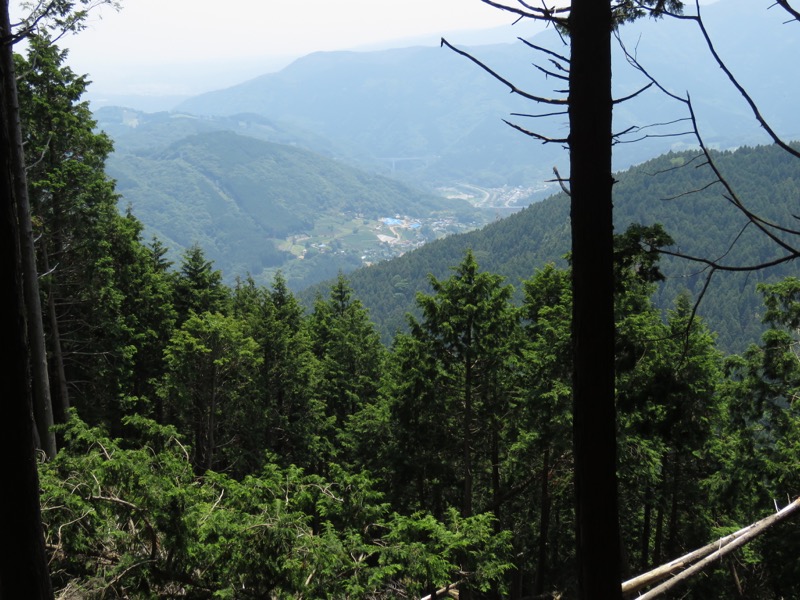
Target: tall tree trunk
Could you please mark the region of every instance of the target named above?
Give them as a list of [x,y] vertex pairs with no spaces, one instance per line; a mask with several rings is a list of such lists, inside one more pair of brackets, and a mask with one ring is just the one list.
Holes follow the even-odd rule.
[[670,497],[671,497],[669,525],[669,530],[666,547],[668,556],[678,555],[678,528],[679,504],[681,472],[681,467],[680,456],[676,450],[672,457],[672,469]]
[[215,439],[217,395],[218,387],[218,373],[216,367],[212,367],[213,369],[212,392],[208,411],[207,434],[207,445],[205,470],[212,470],[214,466],[214,457],[216,440]]
[[654,543],[653,548],[653,565],[660,565],[663,561],[663,538],[664,516],[664,502],[662,497],[659,502],[656,514],[656,526]]
[[492,498],[492,502],[493,512],[497,520],[495,525],[498,534],[502,527],[501,518],[501,501],[502,503],[501,490],[500,457],[500,436],[497,416],[494,413],[491,418],[492,422],[491,441],[491,450],[490,454],[491,466]]
[[0,539],[5,540],[0,546],[0,599],[24,598],[34,600],[52,600],[53,594],[47,565],[39,500],[39,486],[35,455],[31,389],[29,385],[29,363],[24,299],[21,292],[21,265],[15,194],[16,165],[12,151],[15,141],[22,136],[13,130],[19,127],[19,119],[14,117],[10,98],[16,96],[8,2],[4,1],[0,15],[0,291],[3,302],[1,334],[7,353],[0,363],[0,379],[3,383],[2,407],[3,415],[0,419],[0,454],[3,458],[3,484],[5,493],[0,494]]
[[621,598],[619,525],[616,468],[616,421],[614,399],[614,356],[612,179],[611,148],[611,11],[609,2],[594,0],[573,0],[569,20],[571,55],[569,81],[570,157],[573,311],[572,340],[574,363],[573,383],[576,526],[579,596],[583,600]]
[[551,503],[550,498],[549,474],[550,468],[550,446],[546,445],[543,452],[542,475],[542,479],[540,487],[540,512],[539,533],[537,565],[535,579],[534,596],[541,596],[544,592],[546,576],[547,560],[547,549],[549,534],[550,508]]
[[[465,383],[464,402],[463,439],[464,483],[462,509],[462,517],[471,517],[473,513],[473,469],[471,432],[473,417],[473,369],[471,353],[467,350],[465,364]],[[472,592],[468,584],[459,590],[459,597],[463,600],[472,600]],[[469,348],[470,338],[467,343]]]
[[[53,409],[54,421],[58,423],[65,423],[70,406],[68,386],[64,364],[59,325],[56,308],[55,287],[51,281],[46,287],[47,297],[48,318],[50,322],[50,329],[51,363],[57,383],[58,394],[54,399],[51,391],[51,397]],[[41,254],[45,273],[50,271],[49,258],[46,245],[43,245]]]
[[464,474],[464,482],[462,506],[462,517],[471,517],[473,512],[472,497],[473,481],[472,466],[471,433],[473,403],[472,394],[472,360],[469,351],[466,356],[465,365],[464,411],[462,427],[462,455]]
[[504,392],[500,391],[497,374],[493,373],[488,378],[491,383],[482,387],[483,393],[483,406],[489,408],[490,445],[490,457],[491,471],[492,511],[495,517],[495,530],[499,533],[503,528],[503,521],[501,513],[501,508],[503,501],[502,495],[501,458],[501,419],[497,409],[501,404],[501,396]]
[[40,446],[49,458],[56,455],[56,438],[52,430],[53,416],[50,394],[41,302],[40,298],[26,174],[21,123],[11,40],[11,29],[8,17],[8,2],[4,2],[2,62],[4,118],[8,123],[8,137],[5,141],[9,155],[14,199],[17,212],[17,222],[22,273],[22,284],[27,320],[34,413]]
[[652,489],[648,486],[644,508],[644,517],[641,537],[640,560],[639,569],[642,573],[651,567],[649,559],[650,551],[650,540],[652,529],[652,512],[653,508],[652,501]]

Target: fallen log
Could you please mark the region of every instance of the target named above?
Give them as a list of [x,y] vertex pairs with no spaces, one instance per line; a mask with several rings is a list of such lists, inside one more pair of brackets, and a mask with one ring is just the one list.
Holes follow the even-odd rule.
[[639,600],[651,600],[671,589],[683,581],[702,570],[712,563],[747,543],[762,533],[771,526],[785,519],[800,508],[800,497],[776,513],[690,553],[627,581],[622,584],[622,592],[625,597],[631,597],[639,590],[667,577],[671,578],[645,593],[636,597]]
[[631,597],[640,590],[672,576],[704,557],[721,548],[750,530],[751,526],[747,526],[718,540],[684,555],[645,573],[639,575],[622,583],[622,591],[625,598]]

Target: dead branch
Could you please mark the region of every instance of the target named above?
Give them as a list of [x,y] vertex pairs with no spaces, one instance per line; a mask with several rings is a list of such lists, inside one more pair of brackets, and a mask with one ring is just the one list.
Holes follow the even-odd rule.
[[[681,103],[686,107],[693,134],[699,145],[702,155],[706,158],[706,163],[712,171],[716,180],[723,186],[726,193],[722,196],[734,206],[762,233],[780,248],[787,252],[785,256],[775,260],[745,267],[733,267],[721,265],[718,261],[665,252],[665,253],[703,263],[721,270],[750,271],[786,262],[800,256],[800,250],[787,243],[779,236],[777,232],[800,236],[800,232],[786,228],[762,218],[748,209],[719,169],[710,150],[706,144],[700,132],[690,95],[687,93],[685,98],[676,95],[666,90],[638,61],[627,49],[618,36],[616,36],[629,64],[638,70],[658,88],[665,94]],[[783,148],[788,146],[792,155],[800,157],[800,151],[795,150],[783,141],[779,146]],[[700,17],[673,15],[677,18],[690,19],[694,20]],[[707,37],[707,43],[711,45],[711,40]],[[714,56],[720,62],[718,55]]]
[[117,497],[111,496],[104,496],[99,494],[90,496],[88,499],[94,501],[103,501],[120,505],[134,512],[138,513],[144,524],[151,542],[150,556],[150,560],[154,561],[158,554],[158,535],[155,528],[146,516],[146,512],[135,504]]
[[523,7],[522,9],[511,6],[490,0],[481,0],[486,4],[498,9],[509,12],[516,15],[520,18],[527,18],[565,25],[566,23],[566,16],[558,16],[561,15],[566,15],[570,12],[568,7],[557,8],[553,7],[549,8],[545,6],[541,8],[534,7],[521,0],[519,0],[519,4]]
[[[553,51],[533,43],[520,37],[517,39],[530,48],[535,50],[549,55],[554,57],[560,61],[564,63],[569,64],[570,62],[569,58],[566,57]],[[557,68],[565,72],[569,71],[559,64],[554,61],[550,61],[557,65]]]
[[534,63],[532,66],[536,69],[545,74],[546,77],[552,77],[561,80],[565,81],[569,81],[569,77],[559,73],[555,73],[538,65]]
[[618,104],[632,99],[649,89],[655,84],[651,82],[634,92],[627,96],[614,100],[613,99],[613,104]]
[[507,120],[503,119],[503,122],[524,134],[539,140],[545,143],[558,143],[565,144],[568,142],[567,138],[551,138],[528,130],[522,127]]
[[541,118],[555,116],[563,116],[568,114],[568,111],[555,111],[557,112],[543,113],[539,114],[519,113],[512,112],[510,116],[514,116],[530,118]]
[[[696,0],[696,15],[678,17],[696,22],[709,50],[716,63],[725,74],[729,80],[749,106],[754,116],[761,126],[767,133],[774,143],[795,157],[800,158],[800,152],[781,139],[764,118],[754,100],[733,74],[719,55],[715,47],[700,15],[700,9],[699,0]],[[787,0],[777,0],[779,4],[791,12],[791,8],[788,4]]]
[[750,272],[772,267],[789,262],[798,258],[797,254],[794,253],[786,255],[767,261],[746,265],[726,265],[720,264],[713,260],[686,254],[679,252],[660,249],[657,251],[664,255],[687,260],[705,265],[719,271],[732,272]]
[[571,193],[564,182],[569,181],[562,178],[556,166],[554,166],[552,170],[556,178],[555,180],[559,185],[561,189],[567,196],[571,196]]
[[422,600],[432,600],[433,597],[438,598],[451,597],[450,592],[456,593],[456,598],[458,593],[456,589],[457,584],[449,584],[444,587],[437,590],[434,594],[430,594],[419,599]]
[[776,0],[776,4],[778,5],[791,15],[794,16],[792,20],[796,21],[800,21],[800,11],[794,8],[789,4],[788,0]]

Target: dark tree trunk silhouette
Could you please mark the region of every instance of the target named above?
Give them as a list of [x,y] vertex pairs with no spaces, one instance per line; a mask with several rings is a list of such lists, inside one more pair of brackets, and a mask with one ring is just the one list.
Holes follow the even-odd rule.
[[17,226],[21,268],[22,285],[26,314],[33,399],[33,406],[38,435],[38,443],[49,458],[55,456],[56,450],[55,435],[52,430],[53,416],[50,394],[41,302],[40,298],[26,174],[19,106],[13,57],[13,39],[8,10],[8,2],[4,2],[2,30],[2,52],[3,119],[8,129],[4,133],[10,179],[8,192],[13,193],[14,205],[17,215]]
[[0,581],[0,599],[24,598],[34,600],[53,598],[45,551],[39,500],[39,488],[35,454],[25,308],[22,291],[19,232],[15,202],[15,178],[17,170],[11,148],[19,133],[13,131],[20,123],[11,117],[9,84],[15,87],[8,7],[7,0],[2,7],[0,27],[0,201],[2,205],[0,216],[0,287],[3,298],[3,317],[2,336],[6,353],[1,362],[3,389],[3,415],[0,419],[0,454],[4,459],[3,479],[4,493],[0,494]]
[[540,485],[540,513],[537,556],[537,564],[534,588],[534,595],[539,596],[544,595],[546,575],[548,568],[548,547],[550,512],[551,507],[549,477],[550,477],[550,447],[546,445],[543,452],[542,467],[542,473]]
[[579,597],[584,600],[621,598],[620,579],[620,549],[616,470],[616,435],[614,395],[614,353],[612,184],[611,145],[612,140],[611,51],[612,14],[609,3],[595,0],[573,0],[569,20],[571,51],[569,82],[569,132],[572,246],[574,438],[577,560],[579,567]]

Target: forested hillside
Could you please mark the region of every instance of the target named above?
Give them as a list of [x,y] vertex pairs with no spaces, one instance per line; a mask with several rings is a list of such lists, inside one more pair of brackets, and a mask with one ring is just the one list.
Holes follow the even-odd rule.
[[[88,82],[65,66],[65,56],[49,39],[31,36],[26,56],[16,56],[24,149],[33,159],[26,168],[40,292],[46,378],[53,392],[34,407],[40,443],[52,433],[39,415],[53,414],[56,433],[37,464],[47,568],[60,598],[424,598],[455,591],[462,600],[573,598],[577,593],[575,528],[571,320],[573,297],[568,260],[565,199],[557,196],[473,234],[449,238],[321,287],[307,311],[279,272],[267,286],[245,277],[229,286],[198,244],[171,262],[164,241],[143,239],[143,224],[132,211],[120,215],[115,184],[105,169],[112,145],[81,98]],[[745,527],[796,497],[800,486],[800,359],[800,279],[788,276],[754,287],[755,278],[727,284],[741,297],[750,292],[759,299],[730,325],[739,339],[749,321],[763,323],[764,333],[736,354],[721,351],[712,320],[692,315],[695,285],[691,263],[663,260],[659,248],[737,260],[768,261],[774,251],[757,243],[690,153],[672,153],[617,176],[617,234],[613,240],[617,470],[624,578],[632,576]],[[673,598],[800,598],[800,522],[784,522],[673,592]],[[798,162],[768,146],[719,154],[716,161],[745,200],[766,217],[793,219],[798,193]],[[176,142],[160,155],[164,163],[192,164],[197,194],[254,157],[303,164],[305,155],[226,132],[208,132]],[[308,216],[300,199],[280,205],[290,186],[276,179],[273,210],[282,217],[263,226],[290,229]],[[379,333],[365,299],[412,313],[404,332]],[[246,203],[247,192],[229,184],[221,198]],[[720,287],[701,306],[729,303]],[[330,163],[331,177],[358,178]],[[414,294],[420,276],[428,286]],[[331,192],[331,202],[350,201]]]
[[[406,330],[406,313],[413,310],[417,291],[429,291],[428,274],[446,278],[449,268],[459,261],[465,250],[470,248],[484,267],[503,276],[518,290],[516,298],[521,299],[521,281],[549,262],[564,267],[570,246],[567,197],[560,193],[482,229],[436,241],[397,259],[349,274],[354,289],[365,304],[386,341],[398,330]],[[620,233],[631,224],[662,224],[675,243],[668,248],[699,257],[716,258],[723,256],[733,265],[768,261],[776,256],[776,246],[758,237],[751,228],[745,228],[745,217],[725,199],[721,185],[706,186],[714,179],[709,168],[702,165],[697,152],[688,151],[661,156],[616,175],[615,196],[615,227]],[[752,210],[778,222],[786,222],[796,209],[796,200],[800,195],[800,163],[775,146],[746,147],[717,155],[719,167]],[[772,281],[795,272],[792,264],[753,273],[720,273],[714,277],[699,310],[719,337],[720,348],[738,352],[761,336],[761,301],[754,288],[760,281]],[[679,293],[687,291],[696,296],[704,285],[704,266],[684,260],[666,258],[661,262],[666,281],[659,286],[655,299],[657,307],[668,308]],[[307,305],[324,285],[299,294]]]
[[450,220],[454,231],[475,227],[487,221],[485,215],[463,200],[442,198],[380,175],[368,173],[300,148],[268,141],[216,127],[222,126],[185,116],[173,115],[168,128],[158,119],[138,135],[120,133],[117,149],[108,162],[108,173],[115,178],[124,208],[130,208],[147,226],[147,232],[179,252],[197,243],[223,268],[228,281],[250,275],[265,284],[278,268],[292,281],[310,283],[334,276],[338,270],[350,271],[364,264],[367,257],[374,261],[394,253],[382,251],[377,233],[391,234],[388,230],[380,231],[381,219],[401,215],[423,222]]

